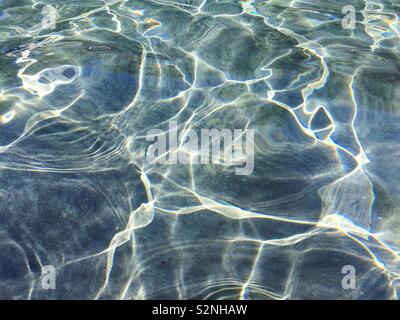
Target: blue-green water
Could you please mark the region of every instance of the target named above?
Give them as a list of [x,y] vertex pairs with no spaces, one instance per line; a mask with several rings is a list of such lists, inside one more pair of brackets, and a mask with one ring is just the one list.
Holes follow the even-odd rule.
[[[167,1],[90,0],[80,1],[1,0],[0,11],[0,299],[397,299],[398,295],[400,232],[400,41],[399,4],[395,1],[282,0],[250,1],[185,0]],[[146,159],[150,144],[147,133],[156,128],[168,133],[172,120],[182,132],[212,128],[254,130],[254,167],[250,175],[235,175],[235,166],[224,163],[154,163]],[[343,6],[354,5],[356,22],[354,30],[343,28]],[[45,266],[55,266],[55,289],[43,285]],[[54,26],[43,25],[46,4],[56,11]],[[175,155],[179,145],[165,151]]]

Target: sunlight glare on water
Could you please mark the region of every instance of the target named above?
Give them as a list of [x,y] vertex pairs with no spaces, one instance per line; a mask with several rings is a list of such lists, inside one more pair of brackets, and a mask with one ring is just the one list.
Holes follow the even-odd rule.
[[[174,0],[0,0],[0,299],[398,299],[400,232],[400,42],[399,3],[387,0],[268,0],[260,1]],[[237,174],[241,154],[221,162],[222,152],[206,163],[200,161],[208,145],[193,140],[194,133],[206,129],[226,130],[255,150],[246,174]],[[55,266],[57,289],[47,290],[41,283],[43,266]],[[148,162],[155,136],[163,136],[169,147]],[[347,4],[355,8],[355,28],[343,28],[344,9]],[[345,283],[346,270],[354,270],[354,287]]]

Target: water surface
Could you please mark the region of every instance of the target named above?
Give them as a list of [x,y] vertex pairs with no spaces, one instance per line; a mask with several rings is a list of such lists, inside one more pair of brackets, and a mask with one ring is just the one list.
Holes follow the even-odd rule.
[[[0,298],[8,299],[396,299],[399,273],[400,222],[400,125],[400,41],[399,6],[395,1],[375,0],[232,1],[202,0],[87,0],[83,1],[1,0],[0,11]],[[147,132],[156,128],[168,131],[170,121],[176,121],[180,130],[210,128],[255,130],[254,172],[246,176],[235,175],[235,167],[226,165],[154,164],[146,160]],[[44,290],[41,279],[42,269],[48,265],[56,267],[56,290]],[[342,28],[342,7],[349,4],[356,7],[356,30]],[[43,28],[44,6],[52,5],[58,14],[55,29]],[[356,289],[343,288],[344,266],[355,267]]]

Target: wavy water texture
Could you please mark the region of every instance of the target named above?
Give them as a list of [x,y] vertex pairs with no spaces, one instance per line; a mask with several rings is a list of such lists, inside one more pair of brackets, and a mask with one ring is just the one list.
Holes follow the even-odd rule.
[[[265,0],[261,1],[171,0],[0,0],[0,254],[0,298],[38,299],[397,299],[399,294],[400,204],[400,108],[400,7],[395,1],[373,0]],[[235,174],[235,167],[222,164],[154,164],[146,160],[147,132],[156,128],[167,131],[170,121],[176,121],[179,130],[210,128],[255,130],[254,173],[244,176]],[[357,8],[356,30],[342,28],[342,7],[349,4]],[[40,279],[45,265],[56,267],[57,289],[45,290]],[[342,267],[349,265],[356,269],[356,289],[348,290],[342,286]],[[49,3],[58,11],[56,29],[43,28],[43,9]]]

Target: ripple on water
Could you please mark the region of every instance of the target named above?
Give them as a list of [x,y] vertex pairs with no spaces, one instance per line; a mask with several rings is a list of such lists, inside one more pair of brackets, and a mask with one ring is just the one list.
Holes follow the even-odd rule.
[[[397,101],[400,96],[398,7],[383,0],[363,3],[355,1],[358,23],[355,32],[341,28],[341,3],[336,1],[230,1],[196,0],[156,1],[51,1],[58,13],[55,29],[42,29],[42,3],[4,1],[0,2],[0,68],[0,215],[1,219],[0,298],[223,299],[381,299],[398,298],[393,283],[398,277],[399,223],[398,112]],[[236,175],[232,164],[153,164],[145,159],[150,143],[146,137],[150,129],[169,130],[169,120],[175,120],[179,131],[209,129],[254,129],[254,172],[247,176]],[[41,267],[49,264],[57,268],[57,289],[49,292],[40,288]],[[350,265],[356,269],[356,290],[343,290],[343,267]]]

